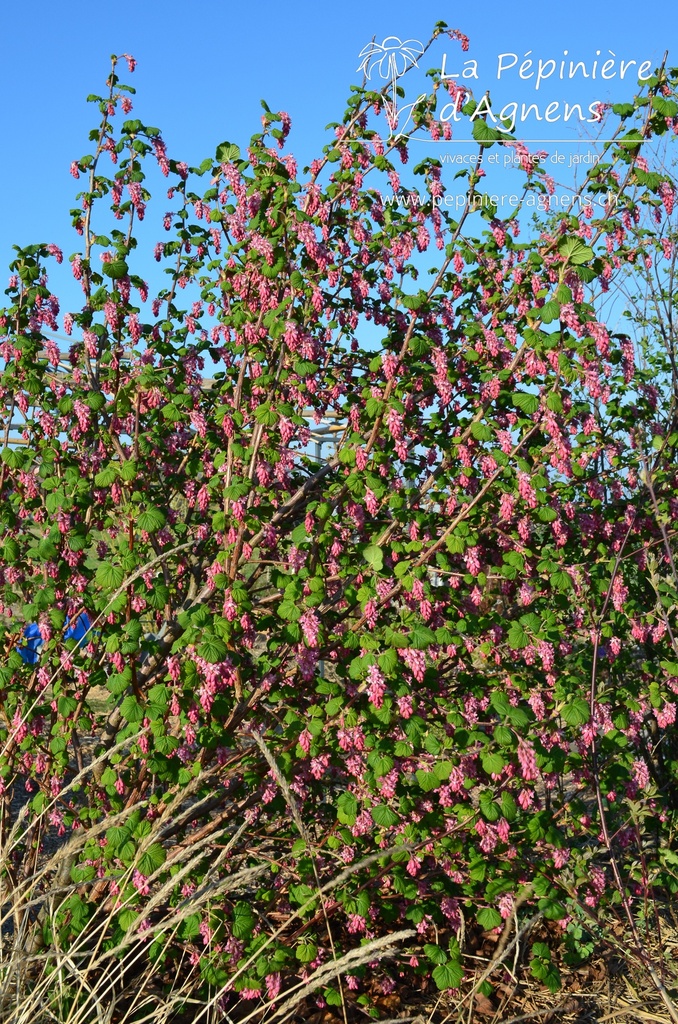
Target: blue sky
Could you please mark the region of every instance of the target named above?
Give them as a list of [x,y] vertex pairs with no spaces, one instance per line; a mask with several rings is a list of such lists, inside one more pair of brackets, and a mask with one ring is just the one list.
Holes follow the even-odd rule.
[[[261,97],[293,117],[291,148],[303,163],[318,153],[325,138],[324,125],[340,117],[350,85],[360,82],[358,53],[368,41],[393,35],[426,41],[436,20],[442,19],[471,37],[470,53],[462,55],[457,43],[441,42],[424,59],[426,68],[438,63],[445,50],[450,71],[461,71],[463,57],[478,61],[479,78],[471,83],[479,96],[489,87],[495,102],[568,100],[623,99],[634,89],[633,75],[621,84],[617,77],[604,83],[548,81],[536,93],[533,80],[520,80],[514,68],[497,82],[497,61],[499,53],[531,54],[534,59],[561,59],[566,48],[570,57],[591,64],[599,48],[604,60],[612,50],[617,59],[658,62],[666,48],[678,60],[678,19],[631,1],[597,4],[575,0],[565,5],[483,2],[458,6],[436,0],[393,0],[389,3],[349,0],[333,5],[306,0],[289,3],[221,3],[216,0],[152,2],[141,0],[134,9],[74,0],[35,0],[29,5],[10,5],[5,12],[3,59],[0,63],[1,119],[4,158],[0,163],[0,258],[6,267],[13,242],[55,241],[69,254],[79,246],[67,217],[78,185],[68,174],[70,160],[88,152],[87,134],[96,122],[96,110],[85,102],[86,94],[102,90],[111,52],[130,52],[137,58],[135,114],[147,123],[161,128],[171,154],[192,164],[214,154],[215,145],[225,139],[243,144],[259,126]],[[549,125],[542,133],[558,138],[558,126]],[[540,127],[528,124],[530,136]]]

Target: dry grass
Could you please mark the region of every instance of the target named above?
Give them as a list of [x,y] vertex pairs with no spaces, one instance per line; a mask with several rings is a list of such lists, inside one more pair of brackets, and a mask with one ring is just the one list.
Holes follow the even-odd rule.
[[[177,872],[167,880],[166,864],[149,877],[150,891],[134,909],[137,915],[113,946],[110,939],[119,907],[103,887],[94,916],[78,936],[62,943],[56,928],[48,945],[41,944],[36,923],[54,921],[59,910],[74,895],[90,895],[98,880],[74,885],[69,866],[76,863],[86,841],[128,818],[134,807],[54,841],[45,841],[50,804],[29,819],[27,803],[14,802],[12,823],[0,854],[0,1024],[287,1024],[355,1024],[370,1020],[423,1024],[536,1024],[650,1021],[672,1024],[671,1015],[633,949],[628,930],[619,920],[599,921],[601,940],[591,958],[576,968],[563,963],[561,927],[533,913],[520,923],[510,919],[501,936],[469,926],[460,936],[466,974],[460,991],[437,994],[430,978],[399,985],[387,995],[368,973],[364,988],[371,1000],[371,1013],[340,980],[348,972],[375,962],[389,962],[396,975],[404,946],[416,935],[412,928],[378,938],[338,956],[332,938],[334,924],[324,916],[332,957],[302,981],[291,979],[274,1002],[230,1001],[227,1012],[222,1005],[223,988],[212,987],[205,996],[198,966],[191,960],[191,943],[181,943],[180,924],[195,913],[205,914],[222,899],[254,899],[255,888],[270,871],[278,847],[258,848],[258,862],[248,847],[245,816],[231,815],[224,825],[187,846],[164,846]],[[661,936],[654,930],[645,935],[647,950],[673,1001],[678,994],[678,922],[669,904],[651,919],[660,922]],[[194,818],[201,810],[195,793],[205,776],[183,787],[164,807],[138,852],[161,840],[169,825]],[[547,942],[562,976],[562,989],[553,995],[530,974],[529,951],[534,941]],[[249,746],[256,743],[276,778],[301,836],[311,852],[315,843],[274,760],[259,736],[242,737]],[[211,867],[199,888],[172,907],[170,896],[206,857]],[[333,891],[367,864],[364,860],[348,866],[322,885],[318,873],[312,901]],[[61,799],[127,745],[122,743],[88,762],[60,795]],[[342,1006],[320,1008],[313,991],[339,978]],[[24,855],[32,839],[44,843],[33,872],[17,872],[17,854]],[[168,970],[161,959],[148,958],[151,940],[180,951]],[[302,906],[269,931],[271,944],[303,916]],[[252,961],[246,961],[230,980],[245,974]],[[385,849],[367,860],[389,854]]]
[[[495,937],[484,936],[480,952],[466,951],[465,962],[467,973],[462,989],[454,993],[434,993],[401,986],[387,997],[374,993],[374,1002],[380,1015],[373,1020],[386,1024],[532,1024],[637,1024],[641,1022],[672,1024],[671,1018],[643,968],[629,952],[623,934],[614,943],[614,948],[606,948],[580,967],[569,969],[561,963],[562,989],[554,994],[531,977],[524,950],[514,953],[499,967],[489,950]],[[665,925],[666,946],[654,951],[658,963],[665,960],[664,983],[677,994],[678,978],[678,930],[667,921]],[[293,1024],[340,1024],[341,1016],[308,1004],[295,1015]],[[481,980],[495,963],[489,975],[493,990],[487,996],[480,991]],[[350,1020],[367,1020],[366,1016],[356,1013]],[[540,940],[549,937],[537,929]]]

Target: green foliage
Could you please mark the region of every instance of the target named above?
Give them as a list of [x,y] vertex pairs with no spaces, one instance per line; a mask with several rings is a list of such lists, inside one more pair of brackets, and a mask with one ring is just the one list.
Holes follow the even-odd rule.
[[[327,966],[346,955],[361,1012],[371,1000],[366,972],[387,973],[384,938],[405,931],[396,959],[404,985],[424,976],[442,991],[463,987],[467,965],[458,938],[538,915],[563,933],[561,948],[533,941],[528,972],[553,993],[561,986],[557,964],[583,963],[614,912],[632,928],[654,898],[676,894],[678,590],[672,546],[677,518],[673,180],[652,159],[651,143],[677,115],[675,72],[661,72],[633,102],[616,108],[624,132],[587,176],[592,195],[615,193],[617,206],[548,215],[531,231],[521,210],[507,221],[478,195],[479,173],[464,175],[466,211],[460,219],[436,203],[445,169],[435,156],[415,168],[426,202],[387,204],[387,188],[409,182],[403,138],[376,136],[385,95],[357,86],[321,157],[301,173],[285,150],[289,118],[264,106],[263,127],[246,149],[224,141],[198,168],[170,159],[158,129],[112,115],[130,104],[115,59],[89,152],[73,168],[86,179],[72,214],[80,248],[70,260],[85,297],[63,325],[73,334],[67,369],[50,327],[56,305],[47,274],[55,246],[17,247],[0,322],[0,392],[9,425],[21,414],[22,437],[7,429],[0,458],[1,563],[0,766],[5,810],[0,831],[0,868],[14,888],[27,949],[46,945],[45,963],[74,964],[101,954],[118,989],[131,961],[165,981],[188,970],[193,1002],[214,1003],[227,991],[263,1003],[309,981],[332,1007],[346,999]],[[169,179],[168,233],[154,252],[168,279],[149,299],[146,260],[134,234],[154,188],[150,161]],[[641,358],[599,298],[623,283],[627,294],[653,288],[653,309],[630,302]],[[414,132],[438,140],[436,71],[433,90],[416,105]],[[55,971],[71,1019],[96,1012],[84,985],[70,987]],[[541,166],[525,161],[525,197],[543,196],[550,185]],[[484,115],[472,123],[481,154],[505,138]]]

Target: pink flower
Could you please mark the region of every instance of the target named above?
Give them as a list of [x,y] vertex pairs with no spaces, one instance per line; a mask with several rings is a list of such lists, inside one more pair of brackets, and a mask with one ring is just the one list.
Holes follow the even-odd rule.
[[655,710],[655,715],[658,725],[662,728],[672,724],[676,721],[676,702],[666,702],[661,710]]
[[303,631],[304,637],[309,647],[314,648],[318,646],[320,630],[320,622],[316,613],[312,610],[308,610],[300,617],[299,622]]
[[420,869],[421,865],[421,859],[413,855],[412,855],[409,860],[406,868],[409,874],[413,876],[417,875]]
[[456,930],[460,928],[462,923],[460,910],[459,899],[448,897],[444,897],[441,902],[441,909],[446,918],[450,921],[452,928]]
[[530,508],[535,508],[538,503],[529,475],[523,472],[518,472],[518,489],[520,496]]
[[384,695],[386,691],[386,687],[383,676],[379,669],[374,664],[368,667],[367,679],[368,683],[367,691],[370,702],[378,709],[382,707]]
[[634,761],[633,764],[633,772],[635,781],[640,789],[645,789],[650,783],[650,775],[648,767],[644,759],[641,758]]
[[402,649],[398,649],[398,653],[402,659],[411,671],[415,679],[419,682],[423,682],[426,666],[426,659],[425,652],[411,648],[406,648]]
[[672,214],[675,200],[675,191],[671,183],[667,181],[663,181],[659,187],[659,192],[667,214],[669,217]]
[[273,1000],[278,996],[281,985],[281,976],[279,972],[266,976],[265,981],[268,999]]
[[150,892],[150,888],[146,877],[137,870],[134,870],[132,878],[132,883],[137,890],[142,895],[148,895]]
[[514,901],[513,896],[508,893],[500,896],[498,907],[501,917],[505,920],[510,917],[513,911]]
[[464,557],[467,569],[470,574],[477,577],[481,570],[481,562],[478,549],[475,545],[467,550]]
[[376,601],[371,598],[366,603],[364,611],[366,621],[369,628],[372,629],[376,626],[378,613],[378,607]]
[[413,700],[410,694],[399,698],[398,697],[397,704],[399,712],[403,718],[407,719],[413,715]]
[[14,715],[12,724],[15,730],[14,737],[17,744],[21,743],[28,733],[28,727],[19,710],[17,710]]
[[223,608],[223,614],[229,622],[233,622],[237,616],[237,606],[229,589],[225,593]]
[[538,772],[535,752],[531,746],[523,740],[519,740],[518,749],[518,758],[520,765],[522,778],[526,781],[534,780],[538,778]]
[[629,593],[628,587],[624,585],[623,580],[619,574],[617,574],[614,579],[612,586],[612,602],[616,611],[621,612]]
[[365,494],[365,507],[371,516],[376,516],[379,510],[379,503],[373,491],[369,488],[367,488]]

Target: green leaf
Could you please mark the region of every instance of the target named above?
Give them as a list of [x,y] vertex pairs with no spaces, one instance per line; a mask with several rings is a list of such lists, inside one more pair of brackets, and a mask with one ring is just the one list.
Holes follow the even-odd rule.
[[434,632],[429,628],[420,624],[416,624],[412,629],[410,635],[410,645],[418,650],[427,650],[430,646],[436,642],[436,637]]
[[182,419],[182,412],[174,403],[167,403],[161,410],[163,418],[170,423],[177,422]]
[[94,866],[86,865],[74,865],[71,869],[70,875],[73,882],[78,884],[83,882],[90,881],[96,875],[96,870]]
[[561,715],[567,724],[573,727],[575,727],[588,723],[590,716],[590,708],[588,702],[582,698],[574,698],[562,708]]
[[560,240],[558,248],[561,255],[567,261],[574,265],[581,265],[589,262],[593,259],[594,255],[592,248],[585,243],[582,239],[577,236],[568,236]]
[[271,409],[269,403],[265,403],[257,407],[254,414],[256,421],[265,426],[272,426],[276,425],[279,419],[278,413]]
[[394,764],[393,757],[386,755],[382,755],[376,752],[372,752],[368,757],[368,762],[374,771],[377,777],[381,777],[387,774],[392,770]]
[[234,936],[240,940],[248,939],[251,934],[256,922],[256,916],[250,902],[240,901],[233,907],[233,923],[231,929]]
[[506,763],[503,757],[498,753],[485,753],[481,758],[483,770],[490,775],[497,775],[501,773]]
[[224,489],[223,493],[223,497],[234,501],[248,494],[251,488],[251,483],[247,481],[234,483]]
[[47,798],[45,794],[41,792],[38,792],[31,802],[32,809],[38,814],[42,812],[47,802]]
[[495,727],[493,734],[495,741],[502,746],[511,746],[514,740],[514,736],[511,730],[505,726],[500,725]]
[[166,854],[164,849],[160,843],[153,843],[143,853],[138,862],[138,870],[147,877],[151,875],[164,864],[166,858]]
[[123,481],[130,482],[135,479],[138,469],[136,460],[132,459],[127,459],[120,465],[120,476]]
[[[390,649],[379,655],[378,661],[379,667],[384,674],[387,675],[394,671],[398,664],[398,655],[394,650]],[[676,673],[678,675],[678,669]]]
[[447,963],[448,958],[446,952],[439,946],[428,942],[424,947],[424,952],[431,962],[438,965],[443,965]]
[[135,911],[130,908],[125,908],[120,911],[117,916],[117,920],[120,927],[123,931],[126,931],[133,927],[139,916]]
[[438,989],[442,990],[458,988],[461,982],[463,975],[463,971],[461,966],[457,961],[453,960],[445,964],[439,964],[432,973],[433,979]]
[[530,318],[538,319],[547,324],[558,318],[560,311],[560,303],[555,300],[550,300],[540,307],[533,307],[529,312]]
[[102,265],[102,273],[114,280],[122,279],[128,275],[128,266],[124,259],[115,259]]
[[483,118],[479,116],[473,120],[472,134],[474,139],[479,142],[485,144],[489,144],[503,137],[501,132],[497,129],[491,127]]
[[375,572],[380,571],[383,567],[383,550],[377,545],[370,545],[363,550],[363,556]]
[[373,819],[376,824],[382,827],[390,827],[398,823],[400,819],[397,813],[385,804],[381,804],[371,808],[371,814]]
[[131,836],[130,829],[126,826],[114,826],[106,830],[106,839],[108,845],[115,853],[130,840]]
[[120,712],[127,721],[131,723],[139,723],[144,717],[144,709],[133,694],[129,694],[124,699],[120,708]]
[[531,714],[525,708],[518,706],[514,707],[510,707],[508,713],[508,717],[512,725],[519,730],[528,725],[531,720]]
[[57,555],[57,549],[54,543],[48,538],[42,538],[38,545],[38,553],[40,558],[45,560],[52,559]]
[[501,796],[501,800],[500,801],[503,814],[507,821],[511,822],[514,821],[517,815],[517,805],[515,800],[511,794],[506,791],[504,791]]
[[97,488],[108,488],[114,483],[117,477],[117,471],[115,466],[111,464],[109,465],[96,474],[94,478],[94,483]]
[[358,811],[358,804],[355,796],[351,793],[344,792],[339,797],[337,801],[337,817],[340,823],[351,826],[355,823]]
[[454,768],[454,763],[448,760],[443,761],[438,761],[433,768],[433,772],[440,781],[443,782],[448,780]]
[[478,912],[477,917],[478,924],[485,930],[489,930],[498,927],[502,924],[502,918],[499,912],[493,908],[483,908]]
[[530,962],[530,967],[532,975],[538,980],[544,983],[549,990],[554,993],[560,989],[561,985],[561,978],[558,970],[552,962],[549,947],[544,943],[534,943],[532,951],[533,956]]
[[[511,707],[510,701],[505,693],[497,689],[493,689],[490,695],[490,702],[492,706],[500,715],[504,716],[509,714]],[[516,625],[515,623],[511,625]]]
[[573,584],[570,575],[565,571],[559,571],[551,574],[550,581],[553,588],[561,592],[566,592],[573,589]]
[[9,448],[4,448],[0,456],[5,464],[11,469],[21,468],[24,464],[25,458],[24,453],[18,450]]
[[219,163],[230,163],[239,159],[240,155],[240,149],[238,145],[227,142],[223,142],[216,147],[216,161]]
[[159,530],[165,525],[166,519],[165,515],[157,508],[152,506],[148,508],[140,514],[137,520],[137,525],[139,530],[149,533],[155,532]]
[[530,639],[524,630],[521,624],[517,622],[513,622],[510,627],[508,635],[508,643],[511,648],[515,650],[523,648],[529,645]]
[[303,963],[309,963],[316,959],[318,948],[316,944],[307,942],[301,942],[296,948],[295,955],[298,960]]
[[501,815],[501,808],[493,798],[493,793],[489,790],[484,790],[479,797],[479,806],[484,816],[487,820],[492,822],[497,820]]
[[430,772],[423,769],[416,770],[416,777],[420,787],[425,792],[431,791],[439,787],[441,781],[435,772],[431,771]]
[[66,719],[75,711],[78,705],[78,702],[75,697],[71,697],[63,695],[58,698],[57,702],[58,712],[61,718]]
[[170,736],[158,736],[153,743],[158,753],[168,756],[179,747],[179,741],[176,737]]
[[125,577],[124,571],[121,567],[112,565],[109,563],[101,563],[98,568],[95,577],[96,582],[103,590],[115,591],[119,589],[123,582]]
[[118,695],[124,692],[130,684],[131,680],[131,673],[128,668],[122,673],[112,673],[106,680],[106,685],[109,691],[114,695]]
[[163,708],[167,707],[170,701],[172,692],[169,686],[161,683],[151,687],[148,692],[148,697],[151,703]]
[[513,404],[524,412],[530,415],[535,413],[539,407],[539,400],[538,396],[524,392],[518,392],[513,395]]
[[8,538],[5,542],[3,550],[3,558],[6,563],[11,564],[19,560],[20,552],[19,546],[16,540],[12,538]]
[[678,105],[675,101],[659,95],[654,95],[652,98],[652,105],[663,117],[672,118],[676,117],[678,114]]
[[490,441],[493,435],[491,428],[487,424],[479,422],[474,422],[471,427],[472,436],[477,440],[482,441]]
[[213,634],[207,634],[198,648],[198,655],[210,664],[215,664],[225,659],[228,650],[224,642]]
[[302,612],[298,605],[294,602],[290,600],[286,600],[281,602],[277,609],[277,613],[279,617],[289,622],[296,622],[301,616]]

